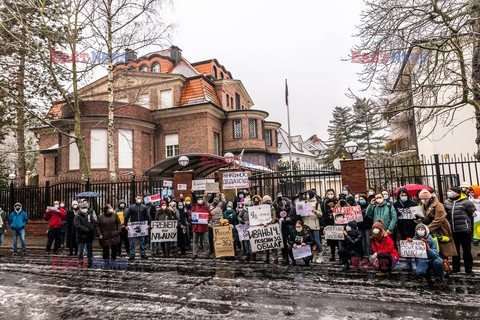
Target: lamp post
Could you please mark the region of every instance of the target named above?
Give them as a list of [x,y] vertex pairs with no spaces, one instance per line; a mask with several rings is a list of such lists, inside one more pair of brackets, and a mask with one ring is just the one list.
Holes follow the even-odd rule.
[[189,163],[189,158],[186,156],[181,156],[180,158],[179,156],[178,162],[181,167],[182,165],[182,170],[186,169],[185,168]]
[[229,168],[233,162],[234,162],[235,158],[234,154],[230,152],[226,152],[228,153],[225,153],[223,157],[225,161],[226,162],[227,162]]
[[351,155],[351,159],[353,160],[354,159],[353,154],[357,152],[358,150],[358,144],[356,142],[350,141],[346,143],[344,147],[347,152]]
[[10,212],[13,212],[14,208],[14,180],[16,179],[16,175],[14,173],[10,173],[8,177],[10,181]]

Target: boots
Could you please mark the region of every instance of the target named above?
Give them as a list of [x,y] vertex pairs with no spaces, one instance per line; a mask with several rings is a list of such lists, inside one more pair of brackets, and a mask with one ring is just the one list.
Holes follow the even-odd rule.
[[251,260],[251,254],[249,253],[247,253],[247,255],[245,259],[246,262],[247,260],[247,262]]
[[256,253],[252,253],[251,256],[251,261],[256,261]]

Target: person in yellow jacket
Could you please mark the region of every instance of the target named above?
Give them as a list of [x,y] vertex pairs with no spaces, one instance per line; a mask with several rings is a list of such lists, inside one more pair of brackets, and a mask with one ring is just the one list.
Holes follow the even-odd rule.
[[124,220],[125,215],[127,208],[126,202],[124,200],[120,200],[117,208],[115,211],[116,215],[117,214],[121,224],[121,232],[120,236],[121,240],[117,247],[117,256],[121,258],[121,249],[123,243],[124,245],[126,254],[128,255],[130,249],[130,245],[128,236],[128,232],[125,225]]

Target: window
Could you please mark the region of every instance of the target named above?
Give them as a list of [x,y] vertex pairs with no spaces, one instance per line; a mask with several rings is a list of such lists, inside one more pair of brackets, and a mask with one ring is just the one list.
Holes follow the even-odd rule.
[[[80,166],[80,160],[79,153],[77,145],[75,141],[75,138],[71,137],[70,139],[69,152],[69,170],[79,170]],[[75,135],[74,131],[71,131],[70,134],[71,136],[75,136]]]
[[214,133],[214,154],[219,155],[220,155],[220,135],[218,133]]
[[238,120],[234,120],[233,123],[233,131],[234,137],[235,139],[239,139],[243,137],[242,130],[242,120],[240,119]]
[[163,109],[170,108],[173,106],[172,95],[172,90],[170,89],[166,90],[162,90],[160,91],[161,101],[161,108]]
[[54,174],[57,175],[59,173],[60,169],[59,157],[57,156],[55,156],[54,159]]
[[143,72],[148,72],[148,66],[147,65],[143,65],[140,67],[140,71]]
[[108,168],[107,137],[107,129],[91,129],[90,150],[90,156],[91,168]]
[[133,134],[132,130],[118,129],[118,168],[133,168]]
[[160,73],[160,64],[157,62],[153,64],[152,67],[152,72],[156,73]]
[[249,137],[252,138],[256,138],[258,137],[257,132],[257,123],[256,119],[249,119]]
[[226,94],[226,98],[227,106],[230,106],[230,98],[229,94]]
[[213,76],[216,80],[217,78],[217,70],[216,66],[213,66],[212,70]]
[[272,146],[272,131],[270,130],[266,130],[265,132],[265,136],[266,146]]
[[224,73],[222,72],[220,72],[220,78],[223,79],[224,79]]
[[150,107],[150,98],[148,93],[144,94],[140,94],[138,98],[138,104],[143,107],[149,109]]
[[233,110],[234,105],[233,101],[233,97],[230,97],[230,105]]
[[240,96],[238,93],[235,93],[235,102],[236,110],[240,110],[241,109]]
[[169,135],[165,135],[166,157],[171,157],[179,155],[179,143],[178,134],[167,134]]

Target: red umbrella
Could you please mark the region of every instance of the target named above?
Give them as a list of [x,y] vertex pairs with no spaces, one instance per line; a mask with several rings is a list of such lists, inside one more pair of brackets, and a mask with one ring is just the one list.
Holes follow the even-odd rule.
[[423,190],[421,189],[426,189],[430,192],[433,192],[433,189],[430,187],[425,185],[415,184],[407,184],[407,185],[396,188],[394,192],[394,196],[397,197],[399,189],[403,189],[401,188],[407,189],[409,196],[411,196],[412,197],[417,195],[419,191]]

